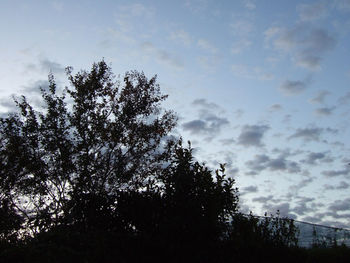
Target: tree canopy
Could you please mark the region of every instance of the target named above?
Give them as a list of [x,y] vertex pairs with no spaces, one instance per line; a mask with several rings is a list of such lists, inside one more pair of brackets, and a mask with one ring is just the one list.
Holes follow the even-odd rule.
[[109,66],[103,61],[93,65],[90,72],[82,71],[72,76],[72,68],[67,68],[67,73],[71,86],[59,95],[53,75],[49,75],[49,90],[41,90],[45,111],[38,111],[30,105],[25,97],[16,102],[20,112],[0,120],[1,138],[0,160],[1,164],[1,190],[25,217],[35,231],[58,223],[75,205],[73,200],[82,200],[92,195],[107,198],[114,198],[121,189],[138,189],[144,186],[151,175],[155,173],[167,158],[165,138],[176,124],[176,116],[170,111],[162,111],[159,104],[167,97],[160,93],[160,89],[155,77],[148,80],[143,73],[133,71],[125,74],[123,81],[116,80]]

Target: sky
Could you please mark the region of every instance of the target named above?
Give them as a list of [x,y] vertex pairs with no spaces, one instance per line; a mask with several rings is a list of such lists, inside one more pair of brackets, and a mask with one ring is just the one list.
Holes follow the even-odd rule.
[[77,71],[91,68],[92,63],[103,59],[111,65],[114,73],[121,76],[128,70],[141,70],[150,78],[156,74],[162,91],[169,96],[163,107],[176,111],[179,119],[175,133],[191,141],[196,158],[213,169],[219,168],[219,163],[226,163],[227,175],[234,178],[240,193],[240,210],[246,213],[250,211],[257,215],[275,213],[278,209],[281,215],[303,221],[331,226],[350,228],[350,0],[321,1],[253,0],[212,1],[208,0],[156,0],[144,1],[122,0],[80,1],[0,0],[0,115],[4,116],[14,110],[13,96],[26,95],[34,104],[38,102],[39,87],[47,85],[47,75],[52,71],[58,84],[64,86],[66,82],[65,67],[72,66]]

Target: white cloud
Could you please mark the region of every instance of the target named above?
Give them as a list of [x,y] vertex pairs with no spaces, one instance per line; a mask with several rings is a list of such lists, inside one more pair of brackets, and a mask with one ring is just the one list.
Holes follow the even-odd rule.
[[335,6],[338,10],[347,12],[350,11],[350,0],[334,0],[334,2]]
[[123,32],[129,32],[135,29],[135,25],[139,25],[144,26],[146,21],[148,22],[149,21],[153,19],[155,15],[155,9],[151,7],[149,7],[139,3],[132,3],[134,4],[120,6],[118,9],[117,13],[115,15],[115,19],[118,26],[118,30],[122,31]]
[[185,3],[185,7],[189,9],[191,12],[196,13],[202,12],[206,9],[208,4],[207,1],[208,0],[186,0]]
[[254,30],[254,26],[253,23],[247,20],[241,19],[243,20],[239,20],[230,24],[231,32],[236,36],[242,37],[246,37],[250,35],[253,31]]
[[170,39],[176,41],[180,42],[181,43],[185,46],[187,46],[187,47],[191,45],[193,41],[192,37],[185,31],[183,30],[177,30],[179,31],[175,31],[170,34]]
[[252,45],[252,42],[246,39],[242,39],[242,40],[237,41],[232,44],[231,50],[230,50],[232,54],[238,54]]
[[126,17],[127,16],[140,17],[153,18],[155,14],[155,9],[144,5],[139,3],[133,3],[133,4],[121,6],[120,9],[121,11],[125,12]]
[[270,27],[266,30],[265,30],[263,34],[264,34],[264,39],[265,41],[269,41],[272,38],[279,34],[280,34],[283,29],[279,27],[273,26],[275,27]]
[[59,1],[54,1],[52,2],[51,3],[52,7],[57,11],[61,11],[63,10],[64,6],[63,2]]
[[266,80],[270,80],[274,79],[274,75],[268,72],[266,72],[260,67],[256,67],[250,68],[249,66],[242,64],[233,64],[235,65],[231,65],[231,70],[235,76],[250,79],[254,79],[266,81]]
[[111,46],[114,39],[117,43],[123,42],[129,45],[137,43],[136,42],[136,40],[128,34],[129,33],[124,30],[116,29],[109,28],[107,31],[108,35],[108,39],[101,41],[101,43],[100,44],[107,47]]
[[209,55],[207,56],[198,56],[196,59],[196,60],[202,68],[210,72],[215,72],[216,69],[220,61],[219,57],[216,55]]
[[216,54],[218,50],[217,49],[216,47],[211,44],[208,40],[204,39],[199,39],[197,42],[198,47],[200,47],[200,48],[213,54]]
[[310,4],[302,4],[297,6],[297,10],[301,21],[312,21],[320,19],[326,17],[328,13],[329,7],[326,2],[322,1],[323,2],[317,2]]
[[254,1],[250,0],[243,0],[243,3],[244,7],[248,9],[248,10],[252,10],[256,9],[256,3],[255,5]]
[[232,44],[231,51],[232,54],[236,54],[240,53],[244,50],[251,46],[253,42],[251,39],[252,35],[252,33],[254,30],[254,23],[252,22],[252,18],[248,16],[249,17],[238,15],[233,22],[230,23],[230,32],[234,39]]

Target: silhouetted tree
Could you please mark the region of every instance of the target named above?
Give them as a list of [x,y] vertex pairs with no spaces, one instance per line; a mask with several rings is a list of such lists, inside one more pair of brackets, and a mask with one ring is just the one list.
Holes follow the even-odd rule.
[[143,73],[134,71],[126,73],[122,81],[116,80],[109,66],[103,61],[93,65],[90,72],[82,71],[73,76],[71,67],[66,70],[71,87],[66,89],[62,94],[58,94],[54,76],[49,75],[49,90],[41,90],[45,110],[39,111],[29,104],[25,97],[16,102],[20,112],[0,119],[0,187],[1,194],[6,196],[10,207],[15,207],[17,214],[21,214],[27,223],[25,227],[35,232],[55,226],[61,223],[70,224],[80,223],[93,225],[97,222],[88,222],[93,217],[101,219],[101,214],[112,213],[115,198],[121,189],[139,189],[143,187],[148,177],[161,168],[162,164],[167,158],[163,149],[166,144],[165,138],[176,124],[176,117],[172,112],[161,110],[160,103],[167,97],[161,94],[155,77],[148,80]]
[[23,219],[17,214],[15,209],[9,200],[5,197],[3,197],[0,201],[0,242],[7,242],[11,243],[17,241],[18,235],[17,231],[21,228],[21,226]]

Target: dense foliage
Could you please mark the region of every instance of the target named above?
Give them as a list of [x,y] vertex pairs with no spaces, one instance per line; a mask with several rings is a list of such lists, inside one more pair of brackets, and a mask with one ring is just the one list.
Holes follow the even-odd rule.
[[5,262],[158,262],[255,262],[263,257],[278,261],[310,258],[305,251],[297,249],[297,231],[292,220],[283,219],[278,216],[259,220],[253,216],[244,216],[238,212],[238,190],[233,179],[226,176],[224,164],[214,173],[210,169],[194,160],[191,145],[184,147],[182,141],[169,136],[177,121],[173,112],[163,110],[159,104],[167,97],[161,94],[155,77],[148,80],[143,73],[133,72],[126,73],[122,81],[116,79],[105,61],[93,65],[90,72],[82,71],[72,76],[72,68],[66,68],[71,87],[59,93],[53,76],[49,75],[49,90],[41,90],[44,106],[42,110],[34,108],[24,97],[16,102],[20,111],[0,120],[0,257]]

